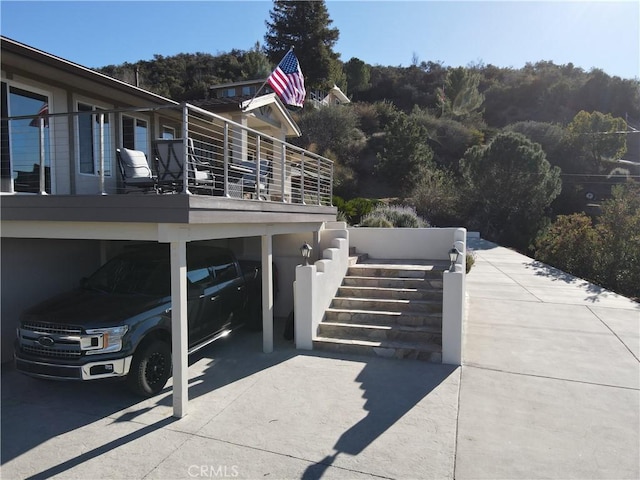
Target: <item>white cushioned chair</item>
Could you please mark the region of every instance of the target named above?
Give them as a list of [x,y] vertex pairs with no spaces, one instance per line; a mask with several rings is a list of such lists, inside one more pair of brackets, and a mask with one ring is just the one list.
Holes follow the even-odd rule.
[[123,148],[115,150],[119,166],[126,192],[131,191],[130,187],[147,191],[156,190],[157,186],[157,178],[152,172],[150,168],[145,154],[141,151]]

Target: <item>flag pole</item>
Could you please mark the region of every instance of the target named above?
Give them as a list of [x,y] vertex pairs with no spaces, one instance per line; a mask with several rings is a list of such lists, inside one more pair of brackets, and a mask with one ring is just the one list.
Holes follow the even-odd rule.
[[[265,80],[261,86],[256,92],[252,99],[249,102],[242,110],[245,111],[248,109],[251,104],[266,85],[269,79],[270,75],[265,79]],[[293,51],[294,47],[292,45],[285,55],[286,56],[289,52]],[[276,67],[277,68],[280,64],[283,61],[281,60]]]

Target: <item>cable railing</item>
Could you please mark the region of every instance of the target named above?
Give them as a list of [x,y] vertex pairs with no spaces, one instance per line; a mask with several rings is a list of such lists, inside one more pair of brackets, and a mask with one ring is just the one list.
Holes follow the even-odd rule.
[[3,171],[2,192],[65,195],[103,195],[139,193],[148,195],[179,194],[206,195],[242,200],[313,205],[331,205],[333,186],[333,161],[190,104],[184,104],[158,107],[103,110],[95,109],[79,112],[16,116],[1,119]]

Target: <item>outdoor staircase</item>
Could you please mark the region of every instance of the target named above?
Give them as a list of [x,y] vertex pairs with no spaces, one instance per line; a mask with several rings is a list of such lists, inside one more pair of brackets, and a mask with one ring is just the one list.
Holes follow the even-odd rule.
[[343,282],[318,328],[317,335],[313,341],[314,349],[397,358],[408,358],[438,363],[442,362],[442,274],[446,267],[439,262],[435,262],[375,260],[367,259],[365,254],[357,259],[358,263],[350,265]]

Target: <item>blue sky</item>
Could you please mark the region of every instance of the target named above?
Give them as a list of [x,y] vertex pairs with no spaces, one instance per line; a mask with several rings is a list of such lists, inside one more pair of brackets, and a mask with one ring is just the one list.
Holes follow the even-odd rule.
[[[333,24],[341,33],[335,48],[345,62],[354,56],[372,65],[409,66],[414,56],[420,61],[438,61],[447,66],[465,66],[471,63],[491,64],[502,67],[521,68],[525,63],[546,60],[559,64],[571,63],[588,71],[594,67],[624,78],[640,78],[640,4],[637,0],[593,2],[589,1],[356,1],[328,0],[327,5]],[[154,54],[166,56],[182,53],[224,53],[234,48],[248,50],[257,42],[263,42],[272,2],[267,0],[174,2],[168,1],[74,1],[14,1],[2,0],[0,4],[0,32],[5,36],[88,67],[94,67],[153,59]]]

